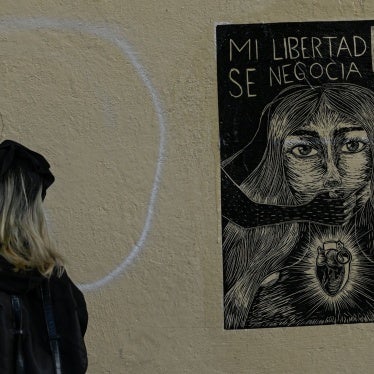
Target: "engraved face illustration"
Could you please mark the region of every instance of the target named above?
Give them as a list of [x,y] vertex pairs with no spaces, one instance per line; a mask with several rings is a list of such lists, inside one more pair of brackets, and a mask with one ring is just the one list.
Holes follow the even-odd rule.
[[301,202],[311,200],[317,193],[328,192],[331,197],[345,197],[360,189],[369,188],[369,182],[371,178],[372,160],[371,149],[367,132],[359,125],[345,121],[338,113],[330,112],[317,115],[310,122],[296,130],[286,137],[283,147],[285,174],[288,183],[293,193]]

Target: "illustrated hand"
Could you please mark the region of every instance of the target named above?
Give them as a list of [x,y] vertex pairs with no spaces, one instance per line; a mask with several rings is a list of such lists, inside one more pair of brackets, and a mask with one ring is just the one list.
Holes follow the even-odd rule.
[[367,201],[370,199],[371,195],[371,189],[369,184],[364,184],[366,185],[357,190],[354,194],[356,198],[356,200],[354,210],[354,214],[355,214],[362,208],[363,208]]
[[331,198],[328,192],[325,192],[316,196],[311,202],[303,206],[304,212],[308,220],[323,224],[332,225],[344,225],[348,223],[354,214],[357,200],[357,194],[352,194],[347,197],[343,197]]

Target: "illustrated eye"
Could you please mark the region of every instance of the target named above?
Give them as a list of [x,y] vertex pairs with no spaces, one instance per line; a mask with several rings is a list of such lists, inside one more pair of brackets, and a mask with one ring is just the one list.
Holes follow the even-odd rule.
[[299,157],[310,157],[315,155],[319,152],[316,149],[311,146],[306,144],[302,144],[292,148],[291,152],[296,156]]
[[343,145],[341,150],[342,150],[343,153],[357,153],[361,151],[365,148],[367,144],[364,142],[357,140],[352,140],[348,141]]

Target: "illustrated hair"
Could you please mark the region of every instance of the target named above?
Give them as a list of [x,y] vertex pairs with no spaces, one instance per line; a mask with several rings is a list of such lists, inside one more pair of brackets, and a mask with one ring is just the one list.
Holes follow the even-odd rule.
[[24,172],[20,167],[12,169],[6,173],[0,182],[0,253],[7,261],[13,265],[15,271],[26,270],[36,270],[44,276],[49,277],[55,269],[60,276],[63,271],[63,261],[62,257],[55,249],[48,232],[47,225],[42,205],[42,186],[40,178],[38,174],[31,172]]
[[[321,118],[322,114],[336,113],[344,121],[361,126],[367,132],[372,155],[374,155],[374,93],[370,90],[354,84],[328,84],[317,87],[304,86],[300,85],[290,87],[282,91],[272,102],[267,105],[262,114],[262,119],[266,120],[268,131],[268,142],[262,159],[257,167],[243,182],[240,187],[249,199],[258,203],[291,206],[299,203],[289,187],[284,170],[283,144],[287,136],[302,126],[310,123],[317,118]],[[293,222],[248,229],[243,228],[231,222],[225,227],[223,247],[224,256],[225,288],[224,306],[225,310],[225,328],[237,328],[244,327],[252,302],[263,280],[271,274],[280,270],[284,261],[298,242],[300,230],[300,223]],[[373,172],[371,171],[371,186],[373,186]],[[373,206],[373,196],[369,200]]]

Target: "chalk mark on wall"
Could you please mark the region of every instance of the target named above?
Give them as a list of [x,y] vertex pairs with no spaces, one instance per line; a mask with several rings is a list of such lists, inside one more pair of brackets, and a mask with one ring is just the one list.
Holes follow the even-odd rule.
[[22,30],[33,30],[46,29],[69,32],[73,31],[94,36],[110,43],[118,48],[121,52],[124,58],[128,59],[150,94],[157,116],[159,127],[160,138],[159,142],[157,162],[150,196],[147,209],[147,213],[142,231],[137,241],[130,251],[129,255],[124,258],[122,262],[106,275],[102,278],[88,283],[80,284],[79,287],[82,291],[92,291],[104,286],[124,272],[133,262],[145,246],[146,240],[151,227],[156,199],[160,184],[162,168],[165,157],[166,133],[166,122],[158,94],[151,81],[146,71],[137,58],[132,48],[120,31],[114,30],[113,26],[105,25],[96,25],[81,21],[59,19],[39,18],[2,18],[0,21],[0,33],[4,34]]

